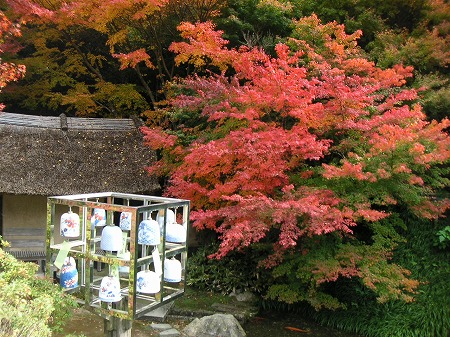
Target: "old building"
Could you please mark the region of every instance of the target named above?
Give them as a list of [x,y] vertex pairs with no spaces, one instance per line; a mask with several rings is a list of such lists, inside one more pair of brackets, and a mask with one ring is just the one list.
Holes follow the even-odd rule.
[[41,252],[45,248],[41,238],[36,239],[37,234],[45,232],[47,217],[46,197],[50,196],[111,191],[115,192],[153,194],[159,187],[157,181],[144,170],[155,158],[151,150],[143,145],[142,135],[139,130],[139,121],[129,119],[76,118],[63,115],[56,117],[33,116],[0,112],[0,233],[12,243],[11,251],[20,258],[28,259],[35,252]]

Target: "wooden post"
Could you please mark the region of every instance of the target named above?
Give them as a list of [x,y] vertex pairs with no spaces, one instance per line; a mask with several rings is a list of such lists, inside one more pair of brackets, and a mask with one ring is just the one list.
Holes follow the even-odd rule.
[[132,328],[132,323],[130,320],[126,320],[119,318],[111,316],[109,319],[104,319],[104,332],[106,337],[130,337],[133,335],[131,334]]

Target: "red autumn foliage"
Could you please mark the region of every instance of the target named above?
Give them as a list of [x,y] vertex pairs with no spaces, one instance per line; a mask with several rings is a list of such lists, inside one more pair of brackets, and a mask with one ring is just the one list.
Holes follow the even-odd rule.
[[[14,38],[20,35],[19,25],[13,23],[6,17],[4,13],[0,11],[0,53],[17,50],[14,43]],[[17,65],[13,63],[7,62],[3,62],[0,58],[0,92],[9,82],[16,81],[23,77],[26,69],[24,65]],[[4,109],[4,105],[0,103],[0,111]]]
[[[431,197],[432,187],[425,183],[434,167],[450,159],[450,140],[445,131],[450,121],[428,122],[416,101],[416,90],[401,88],[412,75],[412,68],[399,65],[388,69],[380,69],[363,57],[355,43],[359,33],[346,35],[343,26],[334,23],[323,25],[314,17],[302,19],[301,23],[313,25],[325,37],[320,53],[308,42],[292,39],[275,47],[276,56],[272,57],[259,48],[226,49],[227,43],[210,23],[182,24],[179,28],[187,42],[174,43],[170,49],[178,53],[177,62],[192,62],[199,70],[218,69],[220,73],[186,78],[178,85],[171,104],[176,111],[184,111],[198,118],[200,124],[190,128],[184,124],[170,132],[170,145],[159,130],[143,129],[146,139],[155,148],[163,148],[164,156],[151,172],[169,167],[170,181],[165,194],[192,200],[192,218],[197,229],[212,229],[220,235],[221,245],[215,257],[221,258],[233,250],[240,249],[274,236],[273,253],[264,260],[265,267],[273,267],[283,262],[283,256],[302,249],[302,245],[315,237],[333,234],[351,240],[355,226],[387,219],[391,215],[393,205],[402,204],[419,216],[432,217],[441,215],[449,205],[445,202],[437,203]],[[408,279],[406,269],[387,263],[394,245],[390,243],[384,247],[362,249],[355,246],[345,254],[336,254],[328,268],[325,260],[317,262],[315,284],[332,281],[339,277],[360,277],[369,288],[388,281],[380,275],[390,273],[393,279],[382,299],[402,296],[398,290],[412,291],[418,283]],[[409,198],[388,187],[410,186],[418,198]],[[372,261],[384,261],[378,268]]]

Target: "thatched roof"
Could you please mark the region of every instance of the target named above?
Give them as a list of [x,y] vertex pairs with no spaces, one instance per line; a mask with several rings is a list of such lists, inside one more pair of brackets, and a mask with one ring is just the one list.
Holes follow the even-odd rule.
[[144,168],[155,160],[154,155],[148,147],[144,147],[138,123],[130,119],[71,118],[64,115],[57,117],[47,117],[5,113],[0,113],[0,193],[39,195],[61,195],[109,191],[127,193],[151,193],[159,187],[154,177],[150,177]]

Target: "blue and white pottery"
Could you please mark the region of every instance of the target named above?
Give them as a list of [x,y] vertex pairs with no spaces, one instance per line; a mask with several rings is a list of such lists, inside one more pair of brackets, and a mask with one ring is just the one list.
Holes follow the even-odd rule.
[[91,219],[91,229],[93,229],[95,227],[105,226],[106,224],[106,210],[104,209],[98,208],[94,208]]
[[[165,211],[163,210],[159,210],[156,217],[156,221],[159,223],[161,232],[163,232],[164,222],[164,215]],[[166,224],[172,223],[176,223],[175,214],[172,210],[168,209],[167,208]]]
[[185,227],[179,224],[175,223],[168,223],[166,227],[166,240],[167,242],[178,243],[182,243],[186,241],[187,232]]
[[154,294],[159,292],[161,287],[160,281],[160,277],[153,271],[145,270],[146,271],[141,271],[137,273],[136,280],[136,288],[137,292],[149,294]]
[[78,272],[76,268],[76,264],[74,258],[72,257],[66,257],[60,272],[60,283],[61,287],[68,289],[74,288],[78,286]]
[[73,211],[69,211],[66,213],[62,214],[60,221],[60,228],[61,236],[66,237],[79,237],[80,235],[80,219],[78,214],[71,212]]
[[[120,259],[125,260],[129,262],[130,260],[131,255],[129,251],[122,253],[117,254],[117,257]],[[130,267],[128,266],[119,266],[119,272],[122,273],[129,273],[130,269]]]
[[123,243],[122,230],[117,226],[113,225],[109,225],[104,227],[102,231],[100,248],[103,250],[108,251],[122,251],[123,247]]
[[179,282],[181,281],[182,271],[181,263],[179,260],[172,258],[174,259],[165,259],[164,264],[164,280],[167,282]]
[[138,231],[138,244],[147,245],[159,245],[160,243],[160,228],[158,222],[152,219],[147,219],[149,220],[144,220],[140,223]]
[[131,230],[131,221],[132,213],[130,212],[121,212],[120,217],[119,227],[123,230]]
[[120,292],[120,282],[118,277],[110,276],[106,276],[102,278],[102,279],[99,292],[99,299],[104,302],[117,302],[121,300],[122,298]]

